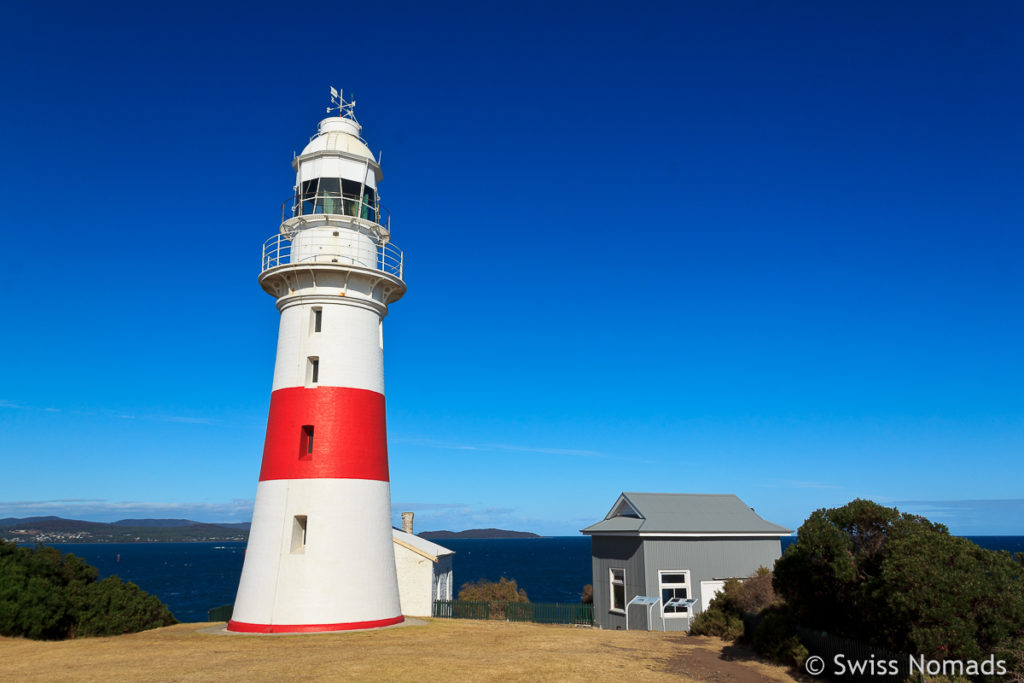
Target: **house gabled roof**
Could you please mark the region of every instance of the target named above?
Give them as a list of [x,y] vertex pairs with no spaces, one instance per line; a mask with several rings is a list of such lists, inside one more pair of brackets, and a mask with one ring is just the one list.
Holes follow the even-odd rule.
[[436,563],[440,557],[456,554],[453,551],[428,540],[393,527],[393,542],[414,552]]
[[671,536],[781,536],[792,534],[791,530],[764,520],[734,494],[688,494],[636,493],[622,493],[603,520],[582,530],[586,535]]

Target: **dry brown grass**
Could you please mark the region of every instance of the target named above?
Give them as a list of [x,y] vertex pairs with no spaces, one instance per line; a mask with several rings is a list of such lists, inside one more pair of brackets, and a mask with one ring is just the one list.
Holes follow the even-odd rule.
[[784,669],[750,660],[720,640],[661,633],[605,631],[562,626],[462,620],[430,620],[425,625],[360,632],[283,636],[219,635],[202,631],[211,624],[182,624],[132,635],[53,642],[0,638],[0,680],[118,681],[123,680],[334,680],[341,679],[403,681],[452,680],[468,681],[519,680],[558,680],[619,681],[632,679],[688,681],[793,681]]

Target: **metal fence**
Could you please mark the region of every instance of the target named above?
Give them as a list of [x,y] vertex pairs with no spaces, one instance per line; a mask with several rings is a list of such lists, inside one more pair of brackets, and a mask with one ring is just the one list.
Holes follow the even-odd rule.
[[456,600],[452,601],[435,601],[433,607],[433,616],[438,618],[503,619],[512,622],[525,622],[582,625],[589,626],[593,624],[593,606],[588,604],[559,604],[504,602],[476,602]]
[[[811,654],[821,657],[825,664],[824,676],[836,681],[887,683],[902,683],[910,678],[909,657],[856,641],[829,634],[825,632],[798,626],[797,633],[801,641],[808,649]],[[897,673],[892,673],[893,669],[898,669]]]
[[533,603],[508,603],[506,607],[507,621],[583,625],[593,625],[593,606],[589,604],[555,604]]
[[490,618],[490,602],[457,601],[444,601],[438,600],[433,603],[432,616],[440,618],[469,619],[483,619],[485,620]]
[[[808,650],[810,655],[823,658],[823,670],[817,677],[848,683],[903,683],[911,679],[908,656],[818,630],[796,626],[798,639]],[[763,619],[763,614],[742,613],[746,637],[751,638]],[[892,673],[893,669],[898,669],[898,673]]]
[[231,619],[233,611],[233,605],[229,604],[210,609],[208,613],[208,621],[213,622],[218,622],[222,621],[226,622]]

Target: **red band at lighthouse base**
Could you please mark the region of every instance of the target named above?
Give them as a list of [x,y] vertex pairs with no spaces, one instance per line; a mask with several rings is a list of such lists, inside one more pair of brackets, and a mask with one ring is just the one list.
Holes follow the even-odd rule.
[[[388,471],[384,395],[374,391],[342,387],[320,386],[313,388],[295,387],[276,390],[272,392],[260,480],[335,478],[389,481]],[[303,429],[312,426],[313,452],[308,453],[304,446]]]
[[404,616],[399,616],[387,619],[357,622],[326,624],[291,625],[285,624],[255,624],[230,620],[227,627],[228,631],[244,633],[305,633],[367,629],[384,627],[404,622]]

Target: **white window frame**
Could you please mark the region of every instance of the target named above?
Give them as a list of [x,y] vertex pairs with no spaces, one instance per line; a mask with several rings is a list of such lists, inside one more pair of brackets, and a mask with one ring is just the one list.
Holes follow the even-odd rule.
[[[609,612],[620,614],[625,614],[626,601],[626,572],[624,568],[609,568]],[[623,603],[623,607],[619,608],[615,607],[615,585],[622,585]],[[621,572],[622,576],[621,580],[616,581],[615,572]]]
[[[684,589],[686,593],[685,598],[692,598],[693,594],[690,574],[690,570],[659,570],[658,574],[659,584],[659,591],[658,595],[662,598],[662,605],[661,609],[663,618],[669,619],[678,618],[688,618],[693,616],[691,607],[679,608],[682,611],[666,612],[665,603],[669,601],[664,598],[664,590]],[[685,583],[672,582],[670,583],[664,580],[664,575],[683,575],[685,578]]]

